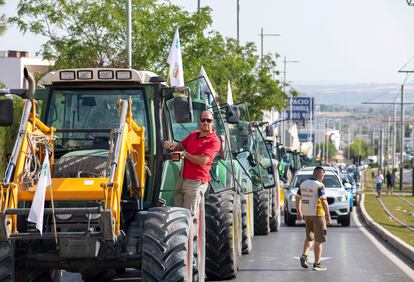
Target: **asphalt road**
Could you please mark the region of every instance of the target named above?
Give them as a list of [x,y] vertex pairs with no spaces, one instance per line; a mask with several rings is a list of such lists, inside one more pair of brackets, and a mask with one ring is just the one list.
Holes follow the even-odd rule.
[[[304,237],[304,225],[299,225],[295,227],[286,227],[283,223],[280,231],[266,236],[255,236],[253,243],[253,250],[251,254],[242,257],[237,278],[233,281],[244,281],[248,282],[255,281],[327,281],[331,282],[350,281],[414,281],[413,270],[410,274],[406,274],[392,261],[397,261],[394,255],[400,258],[406,263],[405,267],[414,270],[414,263],[409,262],[389,247],[381,239],[377,243],[393,254],[383,254],[362,231],[363,227],[357,226],[353,218],[350,227],[342,227],[334,222],[332,226],[328,228],[328,240],[324,245],[322,262],[329,270],[321,272],[301,268],[298,258],[301,254]],[[82,281],[79,274],[65,273],[63,281]],[[123,278],[119,277],[116,281],[141,281],[133,277],[137,274],[129,271]],[[313,262],[313,256],[311,255],[310,261]]]

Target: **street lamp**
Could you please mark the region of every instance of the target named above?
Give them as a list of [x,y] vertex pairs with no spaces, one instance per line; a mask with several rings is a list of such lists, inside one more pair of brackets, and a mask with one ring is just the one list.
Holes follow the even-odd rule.
[[[287,63],[300,63],[300,61],[296,60],[287,61],[286,56],[284,56],[284,61],[283,59],[284,65],[284,72],[283,70],[284,75],[283,90],[285,94],[286,92],[286,72],[287,74],[286,67]],[[289,118],[290,122],[289,123],[289,127],[293,126],[292,125],[292,102],[293,98],[291,93],[290,97],[289,114]],[[285,143],[286,145],[286,142]]]
[[261,38],[261,64],[263,61],[263,40],[265,36],[280,36],[280,34],[264,34],[263,32],[263,28],[261,28],[261,33],[259,35]]
[[[239,29],[240,15],[239,17],[240,11],[240,6],[239,1],[241,0],[237,0],[237,45],[239,45],[240,38],[239,35]],[[200,12],[201,6],[201,0],[198,0],[197,12]]]

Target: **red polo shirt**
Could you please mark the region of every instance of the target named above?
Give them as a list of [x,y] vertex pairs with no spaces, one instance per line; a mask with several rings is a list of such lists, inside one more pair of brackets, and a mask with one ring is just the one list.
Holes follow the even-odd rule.
[[221,143],[214,131],[207,136],[203,137],[199,137],[201,130],[197,130],[189,134],[185,139],[180,142],[181,144],[188,153],[196,155],[204,155],[209,157],[210,161],[205,165],[199,165],[193,163],[187,159],[184,160],[184,165],[183,178],[186,179],[199,180],[203,183],[209,182],[211,178],[210,173],[209,174],[212,164],[212,162],[220,149]]

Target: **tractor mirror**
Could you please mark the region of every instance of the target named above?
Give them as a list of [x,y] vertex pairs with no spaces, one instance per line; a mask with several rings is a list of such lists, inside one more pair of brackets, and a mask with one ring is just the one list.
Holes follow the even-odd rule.
[[229,105],[227,108],[226,115],[226,119],[229,124],[235,124],[239,123],[240,117],[240,112],[237,106]]
[[274,129],[272,125],[268,125],[267,127],[266,125],[265,132],[267,137],[273,137],[274,135]]
[[180,153],[176,152],[172,152],[174,153],[171,153],[170,157],[171,161],[177,162],[180,161],[181,157]]
[[13,100],[11,99],[1,99],[0,102],[0,126],[9,126],[13,124]]
[[82,100],[82,106],[87,107],[95,107],[96,105],[96,101],[95,97],[83,97]]
[[189,96],[175,96],[173,102],[173,104],[175,119],[177,123],[187,123],[192,122],[192,108],[191,97]]

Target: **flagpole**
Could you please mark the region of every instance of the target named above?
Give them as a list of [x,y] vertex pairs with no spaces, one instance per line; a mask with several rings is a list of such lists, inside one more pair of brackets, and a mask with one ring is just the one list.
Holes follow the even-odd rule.
[[[56,247],[56,249],[59,249],[57,234],[56,220],[55,213],[54,205],[53,190],[52,185],[50,185],[51,204],[52,206],[52,214],[54,230],[54,235]],[[48,154],[47,150],[46,153],[47,154]]]

